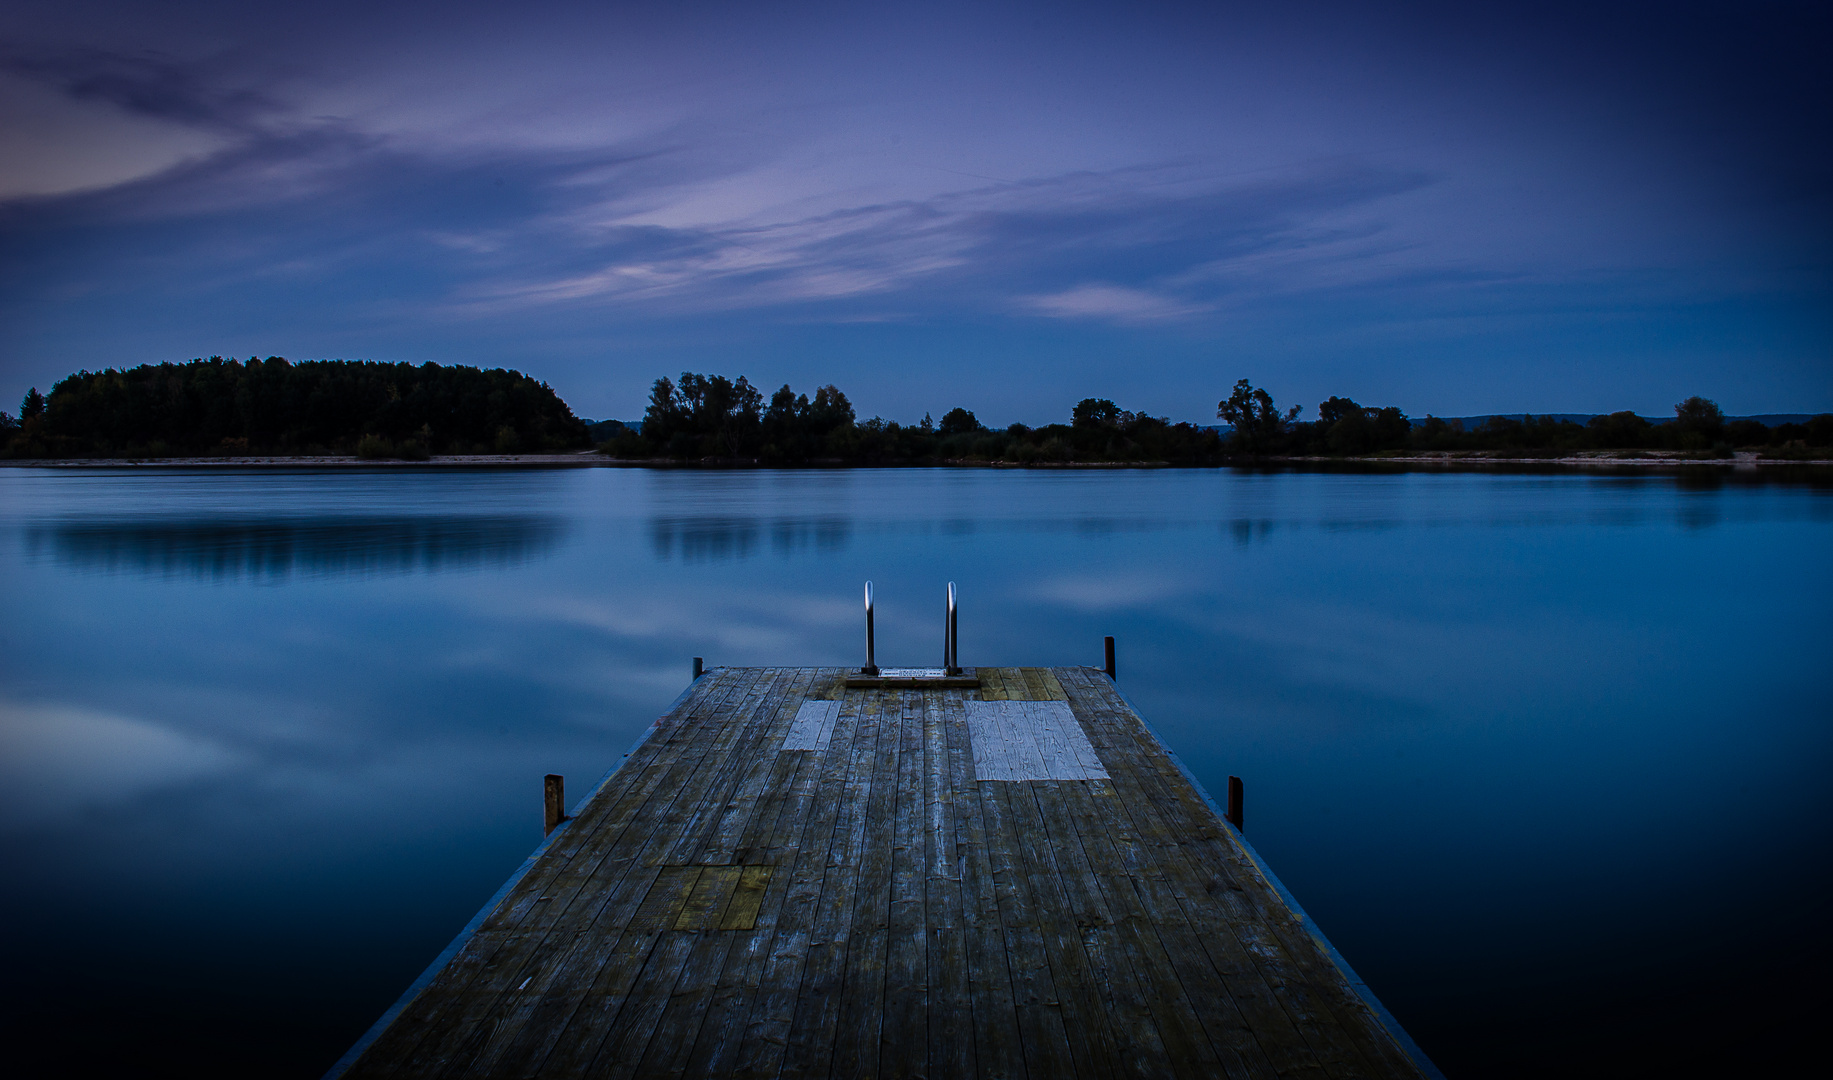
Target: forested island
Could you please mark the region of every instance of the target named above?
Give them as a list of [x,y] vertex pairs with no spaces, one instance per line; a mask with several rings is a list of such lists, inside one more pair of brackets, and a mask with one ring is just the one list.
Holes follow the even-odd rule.
[[1613,459],[1716,460],[1744,452],[1779,461],[1833,459],[1833,414],[1771,425],[1749,418],[1727,418],[1714,402],[1694,396],[1676,405],[1674,418],[1649,419],[1627,411],[1583,418],[1492,415],[1478,422],[1410,417],[1396,406],[1369,407],[1336,395],[1319,404],[1316,420],[1304,420],[1302,406],[1280,410],[1269,393],[1242,379],[1216,407],[1217,425],[1196,425],[1123,409],[1108,398],[1084,398],[1063,423],[987,427],[964,405],[914,423],[858,417],[847,395],[833,384],[802,395],[785,384],[767,398],[745,378],[691,373],[655,381],[641,422],[584,422],[544,383],[512,370],[449,365],[213,358],[75,374],[57,382],[48,398],[33,388],[22,402],[18,419],[0,411],[0,454],[12,458],[115,458],[323,456],[425,460],[434,455],[518,455],[596,450],[605,458],[634,463],[866,465],[975,464],[1003,465],[1148,464],[1196,466],[1260,460],[1442,457],[1543,459],[1606,454]]
[[422,459],[436,453],[512,453],[583,449],[592,445],[585,426],[549,386],[516,371],[449,365],[333,360],[294,362],[275,356],[238,361],[221,357],[73,374],[55,384],[48,398],[34,388],[23,399],[18,419],[4,415],[7,457],[109,457],[230,456],[250,454],[321,455]]

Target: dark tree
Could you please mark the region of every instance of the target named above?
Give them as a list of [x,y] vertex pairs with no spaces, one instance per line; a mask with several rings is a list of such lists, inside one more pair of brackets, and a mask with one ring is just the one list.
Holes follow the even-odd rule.
[[1333,396],[1319,405],[1320,422],[1328,428],[1351,415],[1361,416],[1362,407],[1352,400],[1341,397]]
[[1648,421],[1631,411],[1626,410],[1593,417],[1585,424],[1588,443],[1598,448],[1638,448],[1649,444],[1652,426]]
[[20,420],[24,421],[32,419],[43,414],[46,406],[46,398],[33,386],[21,401],[20,410]]
[[648,442],[672,457],[716,456],[733,457],[755,455],[763,419],[763,396],[742,376],[735,382],[719,375],[708,376],[684,372],[678,385],[665,378],[655,381],[643,423],[642,436]]
[[1122,412],[1113,401],[1106,399],[1087,398],[1079,402],[1072,411],[1072,425],[1079,428],[1102,427],[1112,427],[1120,424]]
[[983,430],[974,413],[962,407],[955,407],[943,415],[937,432],[942,436],[973,434]]
[[1716,437],[1724,425],[1724,414],[1716,402],[1697,396],[1693,396],[1674,406],[1677,428],[1682,431],[1695,433],[1708,439]]
[[1252,387],[1248,379],[1240,379],[1236,384],[1230,397],[1218,403],[1217,416],[1234,426],[1232,444],[1240,450],[1255,454],[1265,453],[1277,448],[1288,427],[1295,422],[1303,406],[1294,406],[1282,416],[1267,391]]

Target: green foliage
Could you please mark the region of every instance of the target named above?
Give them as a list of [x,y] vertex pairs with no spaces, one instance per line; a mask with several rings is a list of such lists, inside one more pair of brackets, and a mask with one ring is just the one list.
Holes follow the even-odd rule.
[[463,366],[392,364],[357,361],[311,361],[294,364],[278,356],[241,362],[215,357],[179,364],[146,365],[125,370],[82,371],[58,382],[35,415],[7,443],[12,456],[153,456],[158,447],[171,454],[359,452],[371,456],[423,457],[432,452],[486,452],[509,440],[521,449],[560,450],[589,445],[584,426],[547,385],[514,371]]

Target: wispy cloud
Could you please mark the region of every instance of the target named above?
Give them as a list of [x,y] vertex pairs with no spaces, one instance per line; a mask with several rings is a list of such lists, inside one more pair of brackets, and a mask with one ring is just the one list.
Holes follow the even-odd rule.
[[1181,319],[1210,310],[1209,306],[1193,304],[1138,288],[1095,283],[1075,286],[1053,294],[1019,298],[1021,305],[1042,314],[1061,318],[1104,319],[1125,323],[1152,322]]
[[0,51],[0,69],[47,84],[76,100],[106,103],[135,115],[234,134],[259,133],[281,110],[280,104],[256,88],[221,85],[211,78],[211,64],[187,62],[153,52],[133,54],[90,48],[73,48],[43,51],[14,46]]
[[[656,305],[690,311],[800,305],[888,294],[1053,317],[1140,323],[1192,317],[1210,311],[1229,263],[1260,261],[1285,248],[1307,248],[1310,258],[1344,254],[1340,241],[1307,227],[1307,216],[1322,211],[1366,214],[1383,198],[1425,182],[1418,178],[1369,171],[1355,178],[1294,176],[1279,184],[1225,185],[1182,163],[1153,170],[1127,169],[1104,174],[1077,173],[950,192],[926,199],[862,205],[802,218],[720,221],[665,227],[608,219],[593,205],[531,218],[520,240],[569,251],[587,267],[545,277],[538,262],[479,280],[454,296],[455,309],[493,315],[523,306],[580,303]],[[856,313],[842,306],[834,317],[851,319]],[[1365,221],[1360,237],[1380,228]],[[615,198],[626,195],[607,179]]]
[[[1376,351],[1435,369],[1410,385],[1437,393],[1469,362],[1522,407],[1577,407],[1518,393],[1538,355],[1608,357],[1622,387],[1698,370],[1750,384],[1786,367],[1799,393],[1824,387],[1817,351],[1774,328],[1821,324],[1824,150],[1808,94],[1773,72],[1695,62],[1722,54],[1723,19],[1668,74],[1717,71],[1694,99],[1621,66],[1562,59],[1535,85],[1515,38],[1346,11],[1336,34],[1270,17],[1079,13],[1038,34],[1031,15],[984,5],[906,13],[729,12],[711,23],[691,11],[562,4],[532,19],[459,4],[433,20],[375,5],[227,9],[179,2],[97,18],[80,5],[44,5],[0,51],[0,356],[22,388],[100,355],[137,361],[230,347],[529,363],[597,387],[625,381],[606,365],[650,366],[656,349],[724,364],[736,345],[814,365],[807,341],[872,341],[908,360],[949,336],[956,356],[1007,357],[996,383],[1027,384],[1038,356],[1061,362],[1115,347],[1196,373],[1221,341],[1316,369],[1304,396],[1362,384]],[[1632,308],[1692,358],[1680,364],[1596,330],[1594,312]],[[1520,320],[1554,293],[1578,297],[1573,318],[1524,338]],[[1539,46],[1558,56],[1592,38],[1552,15]],[[1731,294],[1769,298],[1719,315],[1742,329],[1702,332],[1702,313]],[[1769,341],[1770,367],[1731,360],[1730,339]],[[1122,364],[1141,388],[1176,381]],[[1808,49],[1777,70],[1806,78]],[[902,378],[902,361],[859,380]]]

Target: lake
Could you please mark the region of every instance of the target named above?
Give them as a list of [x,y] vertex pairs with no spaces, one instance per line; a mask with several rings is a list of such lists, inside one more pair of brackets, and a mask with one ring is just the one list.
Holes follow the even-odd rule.
[[714,665],[862,664],[862,582],[875,581],[880,663],[940,664],[945,583],[958,582],[963,664],[1100,665],[1103,634],[1118,638],[1119,685],[1211,793],[1244,778],[1247,836],[1420,1045],[1452,1077],[1764,1071],[1818,1048],[1826,1010],[1833,783],[1833,487],[1824,474],[1717,469],[1671,475],[1573,472],[431,469],[361,470],[0,470],[0,804],[9,1045],[30,1071],[317,1077],[380,1015],[541,839],[541,775],[561,772],[581,796],[682,690],[695,655]]

